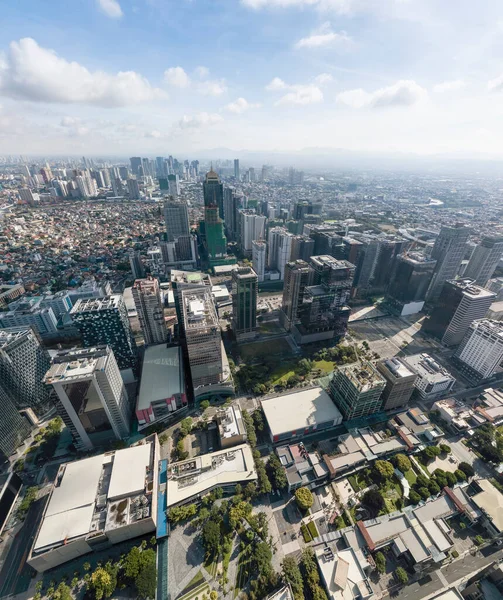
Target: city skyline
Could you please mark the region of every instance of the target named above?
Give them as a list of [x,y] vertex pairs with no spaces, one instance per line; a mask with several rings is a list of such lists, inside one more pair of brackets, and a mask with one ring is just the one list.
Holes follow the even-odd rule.
[[485,3],[474,20],[469,1],[439,6],[432,1],[388,0],[376,6],[363,0],[223,0],[215,3],[187,2],[165,6],[156,0],[94,0],[75,7],[69,20],[65,5],[57,0],[43,10],[28,0],[4,7],[4,25],[0,42],[0,153],[133,153],[154,154],[173,147],[180,153],[225,146],[238,151],[298,151],[305,148],[346,149],[351,151],[500,157],[498,117],[502,84],[501,51],[501,26],[496,1]]

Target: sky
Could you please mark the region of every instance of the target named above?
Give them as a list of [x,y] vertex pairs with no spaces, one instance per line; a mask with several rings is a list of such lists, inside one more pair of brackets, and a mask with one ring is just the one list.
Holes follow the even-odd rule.
[[198,150],[217,148],[254,151],[284,152],[315,148],[387,153],[493,158],[503,157],[503,12],[499,0],[248,0],[18,0],[2,3],[0,37],[0,154],[145,155],[197,155]]

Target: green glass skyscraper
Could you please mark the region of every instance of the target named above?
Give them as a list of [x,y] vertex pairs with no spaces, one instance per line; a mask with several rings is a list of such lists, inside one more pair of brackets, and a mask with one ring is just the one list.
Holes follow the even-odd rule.
[[223,186],[220,182],[218,175],[211,169],[206,175],[206,179],[203,185],[204,201],[205,206],[204,213],[204,227],[206,242],[206,248],[209,262],[211,266],[225,263],[227,252],[227,240],[224,231],[224,223],[222,219],[223,214]]

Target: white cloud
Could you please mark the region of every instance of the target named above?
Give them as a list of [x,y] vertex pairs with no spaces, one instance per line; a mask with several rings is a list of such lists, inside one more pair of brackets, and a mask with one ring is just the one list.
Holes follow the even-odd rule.
[[489,81],[487,85],[488,91],[493,92],[498,92],[503,91],[503,75]]
[[426,90],[420,86],[413,80],[401,80],[390,86],[379,89],[373,92],[367,92],[361,88],[342,92],[337,95],[336,100],[339,103],[356,109],[365,108],[380,108],[396,106],[410,106],[426,98],[427,94]]
[[145,137],[149,138],[153,138],[157,139],[161,137],[161,132],[157,130],[153,130],[145,133]]
[[323,10],[331,10],[341,14],[346,14],[351,12],[358,7],[354,5],[361,5],[363,0],[241,0],[242,4],[250,8],[257,10],[266,8],[313,7]]
[[[310,84],[288,84],[276,76],[266,87],[265,89],[269,91],[278,91],[287,90],[289,91],[275,102],[275,106],[286,105],[306,105],[321,102],[323,101],[323,94],[318,85]],[[326,83],[326,77],[323,77]],[[325,76],[328,74],[323,74],[321,75]]]
[[314,31],[307,37],[302,38],[295,44],[295,48],[300,49],[306,48],[309,49],[325,47],[335,48],[342,51],[350,49],[354,44],[353,39],[344,31],[337,32],[333,31],[330,22],[327,21],[321,25],[318,29]]
[[102,12],[111,18],[122,18],[123,14],[120,4],[115,0],[97,0],[98,5]]
[[65,130],[67,135],[73,137],[80,137],[89,134],[89,128],[83,125],[81,118],[75,117],[66,116],[61,119],[60,126],[66,129]]
[[235,101],[231,103],[227,104],[225,108],[230,112],[237,114],[241,114],[249,109],[258,108],[261,106],[259,103],[254,104],[248,102],[245,98],[241,97]]
[[187,88],[190,84],[190,78],[182,67],[178,66],[176,67],[172,67],[168,69],[164,72],[164,78],[166,82],[170,85],[174,87],[181,88]]
[[147,79],[134,71],[118,72],[115,76],[102,71],[92,72],[75,61],[70,62],[60,57],[53,50],[42,48],[33,38],[24,38],[17,42],[12,42],[4,61],[0,65],[0,94],[11,98],[41,102],[72,104],[87,104],[110,108],[144,103],[166,95],[162,91],[151,86]]
[[195,72],[198,77],[202,79],[209,77],[209,73],[210,73],[208,68],[203,66],[198,66],[197,68],[196,66]]
[[324,85],[330,83],[334,81],[334,79],[332,75],[327,73],[321,73],[321,74],[315,77],[314,80],[316,84],[320,85]]
[[74,117],[66,116],[61,119],[61,121],[60,125],[63,127],[71,127],[76,125],[80,123],[81,119]]
[[197,86],[197,91],[201,94],[207,96],[217,96],[221,95],[227,91],[227,87],[224,80],[209,80],[201,82]]
[[271,81],[265,88],[266,90],[271,91],[275,91],[280,90],[287,89],[287,84],[281,79],[277,77],[276,77],[271,80]]
[[219,123],[223,121],[223,117],[221,115],[214,113],[201,112],[195,115],[189,116],[185,115],[179,120],[178,124],[181,129],[189,129],[207,127]]
[[465,87],[466,86],[466,82],[462,80],[448,80],[434,86],[433,91],[437,93],[443,93],[447,92],[456,91]]

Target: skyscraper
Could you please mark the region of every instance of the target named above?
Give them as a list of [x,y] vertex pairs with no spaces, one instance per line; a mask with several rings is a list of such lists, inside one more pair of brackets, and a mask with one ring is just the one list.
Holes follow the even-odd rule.
[[129,435],[132,408],[113,352],[109,346],[99,346],[89,349],[67,350],[59,352],[54,358],[44,380],[47,385],[53,388],[59,400],[57,406],[59,414],[71,432],[76,446],[82,449],[92,449],[114,438],[119,440]]
[[239,159],[234,159],[234,178],[239,181],[240,177],[240,168]]
[[442,226],[440,233],[436,240],[431,254],[431,258],[437,261],[426,297],[427,301],[433,303],[437,301],[439,297],[445,281],[454,279],[456,275],[464,255],[469,235],[469,230],[462,224],[458,224],[453,227],[447,226]]
[[179,178],[178,174],[172,174],[168,175],[168,188],[170,196],[172,196],[176,198],[180,195],[180,185]]
[[223,212],[223,186],[220,182],[218,176],[213,170],[206,174],[206,179],[203,185],[204,201],[205,206],[204,213],[204,233],[206,248],[210,265],[218,264],[227,256],[227,240],[224,231],[224,226],[222,218]]
[[280,274],[280,280],[284,279],[285,264],[290,260],[291,254],[293,235],[285,229],[281,227],[275,227],[269,230],[268,239],[268,266],[269,270],[277,270]]
[[244,254],[249,257],[252,255],[252,243],[253,241],[265,238],[265,233],[266,217],[261,215],[257,215],[254,209],[243,209],[239,211],[240,226],[239,229],[239,237],[238,241]]
[[484,318],[496,296],[495,294],[474,284],[471,279],[459,279],[445,282],[438,301],[429,318],[424,325],[424,330],[437,337],[448,346],[454,346],[460,344],[473,321]]
[[262,240],[256,240],[252,242],[252,262],[253,268],[256,274],[257,274],[258,282],[262,282],[264,281],[266,258],[266,242]]
[[288,262],[285,267],[285,275],[283,291],[282,305],[280,313],[280,321],[287,331],[291,331],[292,327],[299,322],[299,309],[302,305],[306,287],[310,285],[312,278],[313,272],[308,263],[302,260],[297,260]]
[[387,292],[387,300],[393,309],[400,315],[409,315],[417,313],[421,311],[424,305],[426,295],[436,263],[436,261],[427,257],[419,252],[411,252],[398,256]]
[[203,185],[204,207],[218,207],[219,212],[218,216],[222,219],[224,218],[223,197],[223,185],[220,181],[218,174],[211,169],[206,175]]
[[108,345],[112,348],[115,358],[120,369],[136,368],[137,359],[136,354],[136,344],[133,337],[128,319],[127,310],[122,296],[117,294],[99,298],[81,299],[75,304],[70,313],[73,321],[80,332],[84,348],[90,348],[97,346]]
[[19,414],[14,402],[4,387],[3,381],[0,385],[0,454],[8,459],[23,442],[30,433],[30,427],[27,420]]
[[139,157],[131,157],[130,160],[131,170],[134,176],[139,176],[139,169],[142,165],[142,159]]
[[307,236],[303,235],[297,235],[292,239],[291,261],[300,260],[308,261],[314,254],[314,249],[315,243],[313,239]]
[[232,275],[232,305],[233,309],[232,320],[232,327],[235,334],[238,339],[255,335],[257,328],[257,308],[258,278],[255,272],[249,267],[241,267],[233,270]]
[[134,279],[142,279],[145,275],[145,270],[141,256],[140,251],[131,250],[129,253],[129,260],[132,274]]
[[134,284],[132,289],[133,297],[138,316],[139,321],[144,337],[145,345],[160,344],[166,342],[167,336],[167,331],[158,280],[151,277],[147,279],[137,279]]
[[488,319],[482,319],[473,322],[470,326],[454,356],[460,367],[467,375],[471,379],[478,380],[490,377],[496,370],[503,360],[503,323],[496,321],[492,321]]
[[182,200],[175,200],[172,196],[164,202],[164,215],[168,242],[175,242],[179,236],[188,236],[190,232],[188,209],[186,202]]
[[480,286],[484,287],[492,276],[503,254],[503,237],[499,236],[485,236],[480,243],[476,246],[464,273],[464,277],[473,279]]
[[310,268],[312,272],[312,283],[305,287],[302,305],[299,305],[298,313],[300,322],[294,326],[294,336],[298,344],[309,343],[333,338],[340,339],[345,335],[350,312],[347,302],[349,298],[355,270],[355,266],[345,260],[337,260],[330,256],[315,256],[310,258]]
[[41,381],[50,365],[50,358],[48,353],[42,345],[39,338],[33,329],[29,327],[13,327],[0,330],[0,381],[5,390],[18,409],[23,408],[33,408],[39,415],[49,408],[49,393]]
[[246,199],[242,194],[237,193],[235,189],[231,187],[224,187],[224,205],[225,225],[225,229],[228,239],[235,241],[238,239],[238,234],[240,226],[239,219],[239,209],[244,208]]
[[181,305],[185,338],[191,373],[194,396],[199,399],[209,396],[224,394],[228,395],[233,393],[234,389],[229,365],[221,337],[218,318],[210,291],[204,284],[196,287],[181,289]]
[[382,410],[392,410],[407,405],[415,388],[414,384],[417,377],[416,373],[407,367],[399,358],[395,357],[388,359],[377,362],[376,368],[386,381],[386,384],[381,397],[383,403]]
[[367,416],[381,410],[382,402],[381,397],[386,381],[371,363],[366,361],[336,368],[330,387],[330,392],[334,401],[346,420]]
[[136,200],[140,199],[140,191],[138,181],[136,178],[128,178],[127,181],[129,199]]

